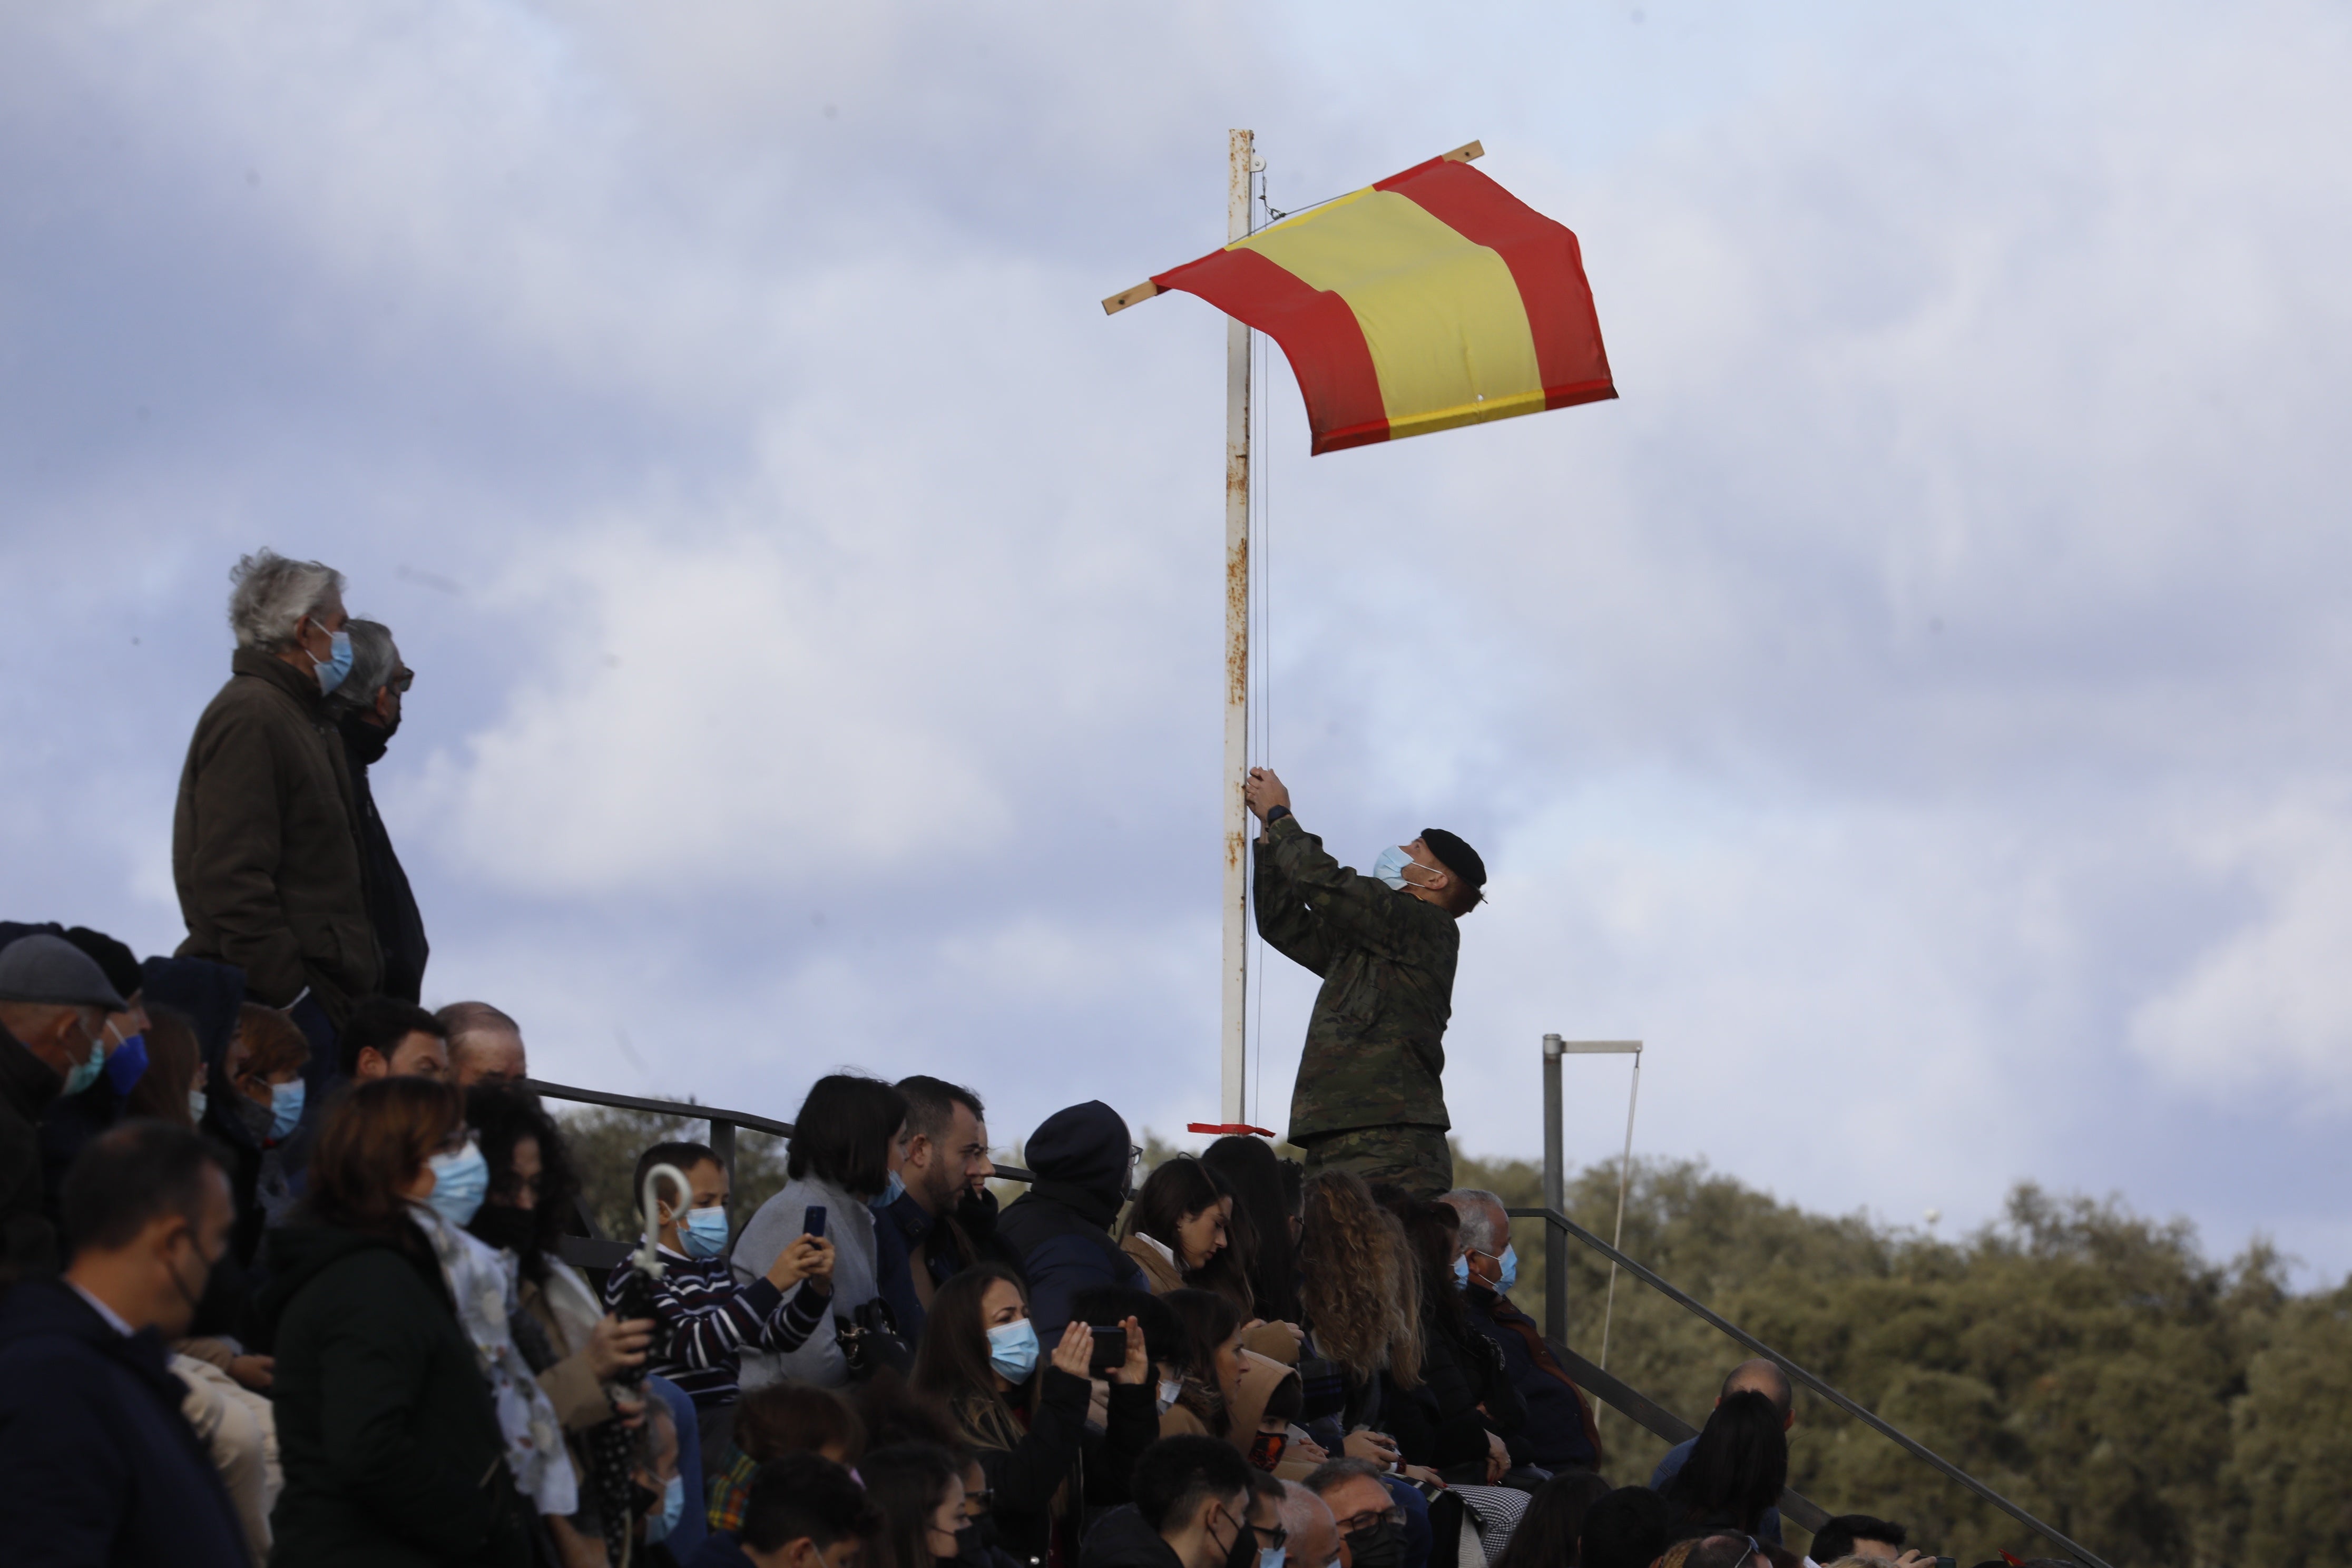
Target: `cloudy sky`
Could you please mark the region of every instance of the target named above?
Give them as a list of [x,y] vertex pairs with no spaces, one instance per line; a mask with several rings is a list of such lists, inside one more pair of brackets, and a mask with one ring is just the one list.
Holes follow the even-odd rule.
[[[811,1077],[843,1062],[972,1080],[1006,1143],[1058,1104],[1099,1096],[1163,1132],[1214,1111],[1223,341],[1217,317],[1182,296],[1105,320],[1098,298],[1222,241],[1226,128],[1255,129],[1277,207],[1337,195],[1477,136],[1488,174],[1580,235],[1622,401],[1317,458],[1277,353],[1264,437],[1270,758],[1342,859],[1444,825],[1485,851],[1494,903],[1465,924],[1448,1093],[1470,1149],[1535,1154],[1541,1034],[1647,1040],[1640,1151],[1693,1155],[1811,1207],[1972,1226],[2021,1177],[2193,1218],[2217,1255],[2268,1233],[2326,1279],[2352,1268],[2341,1149],[2352,1129],[2352,653],[2347,242],[2352,242],[2352,24],[2339,5],[1559,4],[1519,7],[798,4],[85,4],[0,11],[0,914],[97,924],[153,952],[179,940],[168,835],[186,732],[227,667],[226,570],[259,543],[343,569],[352,607],[392,624],[419,679],[377,785],[434,938],[427,1001],[482,995],[520,1015],[545,1077],[790,1114]],[[1281,1126],[1312,984],[1275,958],[1265,978],[1258,1116]],[[1572,1063],[1574,1155],[1604,1158],[1622,1131],[1624,1063]]]

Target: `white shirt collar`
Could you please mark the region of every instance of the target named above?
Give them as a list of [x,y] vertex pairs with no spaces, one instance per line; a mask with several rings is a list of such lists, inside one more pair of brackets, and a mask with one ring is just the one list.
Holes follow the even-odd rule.
[[1177,1261],[1171,1247],[1146,1233],[1137,1231],[1136,1237],[1149,1245],[1173,1268]]
[[137,1331],[105,1302],[69,1279],[65,1282],[118,1333],[126,1337],[133,1335]]

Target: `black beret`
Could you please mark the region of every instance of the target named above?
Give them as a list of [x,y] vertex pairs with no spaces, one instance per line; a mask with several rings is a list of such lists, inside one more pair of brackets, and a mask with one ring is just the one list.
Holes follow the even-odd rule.
[[1425,828],[1421,835],[1423,842],[1445,868],[1474,889],[1482,889],[1487,878],[1482,858],[1469,845],[1456,835],[1442,829]]

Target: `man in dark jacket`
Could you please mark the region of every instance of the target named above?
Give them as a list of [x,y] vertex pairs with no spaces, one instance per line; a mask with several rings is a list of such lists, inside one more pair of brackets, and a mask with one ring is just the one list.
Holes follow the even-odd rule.
[[361,841],[369,912],[383,958],[380,993],[413,1004],[418,1003],[429,949],[418,906],[373,795],[369,769],[382,758],[401,723],[403,700],[415,674],[404,665],[389,628],[373,620],[355,618],[346,623],[353,651],[352,672],[325,700],[339,728],[353,793],[354,819]]
[[1328,1167],[1348,1170],[1370,1183],[1389,1182],[1422,1198],[1433,1198],[1451,1186],[1450,1121],[1443,1095],[1444,1039],[1459,950],[1458,921],[1480,902],[1486,871],[1475,852],[1456,836],[1436,828],[1384,852],[1369,876],[1340,865],[1297,823],[1286,786],[1271,770],[1252,769],[1244,799],[1264,826],[1256,844],[1253,903],[1258,931],[1268,944],[1324,979],[1310,1017],[1291,1107],[1289,1140],[1306,1151],[1306,1174]]
[[906,1191],[877,1212],[877,1281],[904,1338],[911,1344],[920,1339],[937,1288],[984,1257],[1020,1268],[1022,1259],[996,1239],[999,1208],[984,1183],[993,1173],[982,1101],[971,1089],[926,1075],[914,1075],[894,1086],[908,1102],[908,1146],[900,1173]]
[[1108,1105],[1097,1100],[1058,1110],[1037,1127],[1025,1153],[1035,1178],[1029,1190],[1003,1210],[997,1234],[1020,1255],[1030,1289],[1030,1315],[1042,1344],[1054,1344],[1071,1318],[1070,1298],[1076,1290],[1099,1284],[1149,1289],[1139,1267],[1113,1242],[1108,1230],[1130,1194],[1136,1151],[1124,1120]]
[[228,614],[236,639],[231,676],[195,725],[181,779],[173,828],[173,869],[188,935],[178,952],[241,966],[251,1000],[288,1011],[311,1042],[308,1100],[315,1109],[335,1064],[334,1034],[358,998],[377,990],[383,964],[368,905],[349,766],[324,699],[349,673],[352,658],[339,574],[318,563],[290,561],[265,549],[237,563]]
[[62,1279],[24,1283],[0,1307],[0,1537],[10,1563],[249,1568],[250,1557],[236,1512],[209,1456],[181,1412],[186,1388],[167,1370],[166,1342],[185,1333],[211,1268],[226,1250],[233,1216],[227,1179],[194,1133],[156,1121],[138,1121],[104,1133],[88,1147],[67,1182],[63,1207],[75,1254]]
[[1477,1189],[1457,1189],[1442,1199],[1462,1217],[1459,1237],[1465,1249],[1458,1272],[1468,1324],[1499,1348],[1507,1373],[1528,1412],[1522,1426],[1504,1433],[1515,1468],[1531,1466],[1544,1470],[1600,1469],[1603,1458],[1594,1418],[1581,1391],[1553,1356],[1534,1320],[1510,1301],[1507,1293],[1516,1281],[1517,1258],[1510,1245],[1507,1208],[1496,1194]]
[[1080,1568],[1221,1568],[1236,1560],[1255,1561],[1262,1542],[1251,1524],[1252,1479],[1248,1462],[1231,1445],[1205,1436],[1180,1435],[1154,1441],[1137,1460],[1131,1484],[1134,1502],[1108,1511],[1089,1531],[1080,1552]]
[[126,1005],[96,962],[59,936],[41,933],[18,938],[0,950],[0,1291],[18,1279],[53,1275],[59,1264],[55,1210],[44,1172],[40,1128],[62,1093],[88,1091],[102,1077],[107,1017]]

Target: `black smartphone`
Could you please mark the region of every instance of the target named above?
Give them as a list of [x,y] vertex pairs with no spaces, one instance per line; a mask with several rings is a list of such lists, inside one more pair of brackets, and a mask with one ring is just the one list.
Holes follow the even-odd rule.
[[812,1237],[821,1238],[824,1236],[827,1214],[825,1205],[809,1205],[804,1212],[803,1234]]
[[1128,1333],[1123,1328],[1091,1326],[1093,1339],[1089,1364],[1090,1375],[1103,1376],[1124,1366],[1128,1357]]
[[1958,1568],[1957,1558],[1946,1556],[1939,1556],[1934,1560],[1937,1568]]

